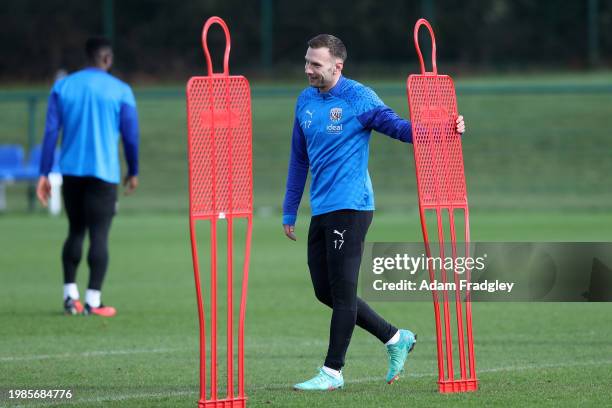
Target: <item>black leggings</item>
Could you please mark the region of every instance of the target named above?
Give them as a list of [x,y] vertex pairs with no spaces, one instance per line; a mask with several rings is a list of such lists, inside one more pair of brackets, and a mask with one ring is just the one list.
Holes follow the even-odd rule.
[[62,258],[64,274],[64,283],[72,283],[76,281],[77,268],[82,256],[82,250],[83,242],[86,232],[89,232],[90,245],[87,259],[90,271],[88,289],[101,290],[102,285],[108,264],[108,237],[112,219],[114,215],[117,198],[117,185],[92,177],[86,177],[64,176],[62,189],[65,206],[69,222],[69,232],[63,247]]
[[312,217],[308,237],[308,263],[316,297],[320,301],[333,309],[330,327],[330,337],[325,366],[338,370],[342,368],[355,324],[369,332],[383,342],[390,340],[397,330],[380,316],[364,301],[357,296],[358,277],[365,237],[373,217],[373,211],[340,210]]

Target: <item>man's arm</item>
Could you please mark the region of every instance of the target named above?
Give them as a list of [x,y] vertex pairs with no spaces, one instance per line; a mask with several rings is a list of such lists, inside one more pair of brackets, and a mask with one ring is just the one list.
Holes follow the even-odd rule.
[[283,225],[285,233],[290,239],[295,240],[294,229],[298,209],[305,186],[309,165],[309,161],[306,146],[306,140],[296,116],[294,123],[288,172],[285,196],[283,206]]
[[36,190],[38,198],[42,205],[46,207],[51,190],[51,186],[47,176],[51,172],[53,164],[55,149],[62,124],[59,102],[59,96],[55,90],[52,90],[48,100],[48,105],[46,118],[45,131],[43,142],[40,165],[39,169],[40,175]]
[[126,189],[125,193],[130,194],[137,188],[138,184],[139,160],[138,161],[139,151],[139,128],[137,111],[133,95],[130,90],[127,101],[122,102],[120,110],[120,129],[128,171],[124,181]]
[[[398,115],[390,108],[384,105],[375,108],[358,116],[358,118],[364,127],[372,129],[406,143],[412,143],[412,125],[410,121],[402,118]],[[459,115],[456,119],[456,131],[462,135],[465,131],[465,125],[463,115]]]
[[[362,88],[361,93],[357,96],[368,102],[360,105],[365,108],[359,109],[357,117],[364,128],[372,129],[406,143],[412,143],[413,138],[412,127],[412,123],[409,121],[400,117],[397,113],[387,106],[386,106],[374,91],[368,88]],[[463,116],[459,115],[456,121],[456,128],[457,132],[463,134],[465,130]]]
[[40,175],[47,176],[51,171],[53,165],[55,149],[62,124],[59,102],[59,96],[56,91],[52,91],[49,97],[46,119],[45,130],[43,141],[40,165]]
[[366,128],[372,129],[406,143],[412,143],[412,126],[410,121],[402,118],[386,105],[380,105],[358,116],[358,118],[362,125]]

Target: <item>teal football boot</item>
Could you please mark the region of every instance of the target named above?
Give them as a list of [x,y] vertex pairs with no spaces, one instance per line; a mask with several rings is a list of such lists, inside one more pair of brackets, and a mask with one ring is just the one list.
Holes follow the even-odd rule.
[[343,388],[344,384],[342,375],[338,378],[335,377],[327,373],[320,367],[319,372],[316,376],[311,379],[301,383],[293,385],[294,390],[307,391],[329,391]]
[[385,381],[390,384],[397,380],[401,372],[403,372],[405,362],[409,354],[413,349],[417,340],[417,335],[408,330],[400,329],[400,338],[398,342],[392,345],[386,345],[389,362],[389,366]]

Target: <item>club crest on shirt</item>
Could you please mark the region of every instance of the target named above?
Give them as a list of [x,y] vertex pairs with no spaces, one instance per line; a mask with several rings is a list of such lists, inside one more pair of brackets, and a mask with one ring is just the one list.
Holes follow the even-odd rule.
[[342,116],[342,108],[337,107],[330,109],[330,120],[337,122],[341,120]]

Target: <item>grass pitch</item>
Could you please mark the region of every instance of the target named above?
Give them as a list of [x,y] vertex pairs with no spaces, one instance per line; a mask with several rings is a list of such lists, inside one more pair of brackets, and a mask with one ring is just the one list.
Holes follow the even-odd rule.
[[[8,401],[7,389],[72,389],[74,399],[54,402],[61,407],[194,407],[198,398],[198,326],[188,233],[185,107],[182,95],[165,99],[138,97],[141,132],[141,186],[135,196],[123,199],[111,233],[111,262],[104,290],[104,301],[119,308],[115,319],[62,316],[60,250],[67,227],[65,219],[51,219],[41,212],[26,214],[25,185],[7,187],[8,213],[0,215],[0,406],[48,406],[52,401]],[[246,329],[247,391],[251,407],[544,406],[606,406],[612,398],[612,325],[610,304],[562,303],[473,303],[475,347],[480,391],[470,394],[438,395],[432,303],[377,302],[372,306],[394,324],[418,332],[420,341],[408,362],[406,375],[392,387],[383,383],[387,360],[383,346],[360,329],[356,329],[345,366],[346,389],[332,393],[312,394],[293,392],[290,386],[315,374],[326,353],[330,311],[315,300],[306,265],[307,205],[301,205],[297,244],[287,240],[281,232],[279,212],[284,187],[294,102],[301,82],[294,93],[253,97],[255,219]],[[468,124],[463,144],[471,212],[471,239],[482,241],[608,241],[612,240],[611,194],[604,181],[612,174],[609,93],[459,94],[458,105]],[[420,241],[412,149],[373,133],[370,166],[378,207],[368,241]],[[2,103],[0,135],[1,142],[26,144],[28,119],[25,101]],[[409,115],[403,92],[380,93],[384,101],[404,116]],[[558,80],[580,84],[609,83],[610,73],[601,76],[585,75]],[[207,259],[206,226],[199,227],[203,265]],[[42,134],[45,105],[39,104],[34,123]],[[82,264],[78,281],[82,292],[87,284],[87,269]],[[220,324],[219,344],[224,344],[224,325]],[[512,88],[522,79],[503,82]],[[219,252],[221,272],[224,267],[223,251]],[[403,89],[403,77],[393,85]],[[499,84],[500,78],[490,78],[489,83]]]
[[[386,355],[378,341],[357,328],[347,356],[344,391],[318,394],[292,392],[291,385],[313,375],[323,360],[326,349],[330,311],[315,300],[305,262],[305,238],[308,220],[303,215],[298,225],[298,243],[284,239],[277,217],[255,219],[247,318],[246,357],[249,406],[301,407],[496,406],[605,406],[612,397],[612,357],[610,304],[562,303],[477,303],[473,305],[475,345],[480,391],[468,394],[438,395],[433,313],[431,303],[374,302],[375,309],[398,326],[410,328],[419,334],[419,343],[409,358],[406,375],[393,386],[385,385]],[[195,406],[198,396],[197,318],[186,216],[178,215],[143,215],[121,214],[115,219],[111,241],[111,263],[104,290],[104,301],[119,308],[117,318],[66,317],[61,314],[61,274],[59,254],[66,227],[65,219],[19,215],[0,218],[1,277],[0,296],[0,369],[1,406],[50,406],[51,401],[8,401],[6,389],[72,389],[73,399],[54,402],[60,406],[91,407],[160,407]],[[612,218],[608,215],[532,214],[528,216],[473,213],[471,234],[485,240],[611,240]],[[417,216],[379,212],[375,217],[368,240],[419,240],[420,234]],[[82,290],[86,287],[87,271],[82,265],[78,281]]]

